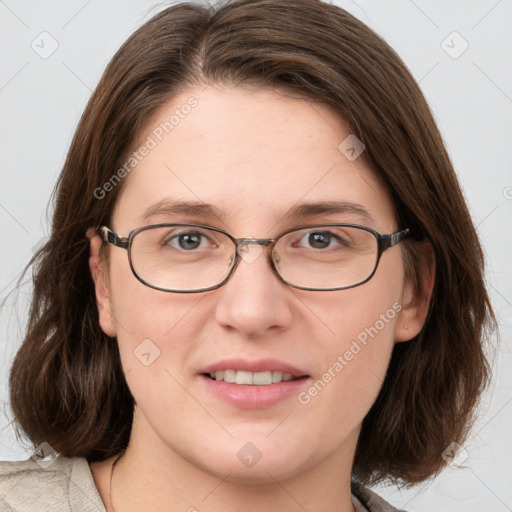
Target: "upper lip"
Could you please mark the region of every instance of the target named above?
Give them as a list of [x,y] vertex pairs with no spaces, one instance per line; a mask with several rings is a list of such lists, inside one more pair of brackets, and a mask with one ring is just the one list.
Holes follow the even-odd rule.
[[255,372],[272,371],[280,371],[284,373],[289,373],[294,377],[299,377],[308,376],[307,373],[283,361],[275,359],[269,358],[254,360],[251,361],[237,358],[238,359],[226,359],[212,364],[202,369],[199,373],[203,374],[214,373],[221,370],[239,370],[257,373]]

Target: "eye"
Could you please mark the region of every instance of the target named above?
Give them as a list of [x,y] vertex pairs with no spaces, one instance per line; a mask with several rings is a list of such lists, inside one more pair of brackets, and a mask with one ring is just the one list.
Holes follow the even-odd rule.
[[317,249],[323,249],[331,247],[335,245],[347,246],[350,242],[346,237],[344,238],[330,231],[310,231],[305,233],[302,237],[299,242],[302,246],[305,242],[310,248]]
[[208,246],[208,239],[205,234],[199,231],[189,231],[173,235],[164,239],[162,245],[169,245],[174,248],[189,251],[200,248],[204,248]]

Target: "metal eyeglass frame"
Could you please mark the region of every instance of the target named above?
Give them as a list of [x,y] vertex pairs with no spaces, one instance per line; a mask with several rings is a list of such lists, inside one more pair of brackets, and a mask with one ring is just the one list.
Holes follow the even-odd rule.
[[[97,231],[104,242],[127,250],[130,267],[133,274],[143,284],[151,288],[166,292],[183,293],[198,293],[216,289],[225,284],[234,272],[242,258],[238,248],[245,244],[257,244],[270,248],[268,260],[272,269],[281,281],[294,288],[312,291],[331,291],[347,289],[362,285],[370,280],[376,272],[382,253],[388,249],[393,247],[410,235],[410,229],[408,228],[387,234],[382,234],[371,228],[355,224],[339,223],[307,225],[293,228],[283,232],[273,239],[240,238],[236,238],[221,229],[205,225],[185,223],[160,223],[137,228],[131,231],[127,237],[122,237],[104,225],[97,227]],[[202,228],[221,233],[229,238],[235,246],[234,258],[227,274],[219,283],[210,287],[190,290],[178,290],[161,287],[148,283],[137,274],[132,264],[131,251],[132,240],[137,233],[146,230],[159,227],[174,227],[176,226],[184,226]],[[307,228],[328,227],[330,226],[357,228],[368,232],[376,238],[378,246],[378,250],[375,265],[369,276],[363,280],[351,285],[331,288],[318,288],[298,286],[286,281],[279,273],[275,265],[273,257],[273,249],[279,239],[289,233]]]

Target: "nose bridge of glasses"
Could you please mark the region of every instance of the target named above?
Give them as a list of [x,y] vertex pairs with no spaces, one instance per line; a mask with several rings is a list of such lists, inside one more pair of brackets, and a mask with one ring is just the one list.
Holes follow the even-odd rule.
[[[252,263],[263,253],[264,247],[273,247],[275,240],[273,239],[260,239],[252,237],[242,238],[236,239],[236,251],[237,255],[241,257],[246,263]],[[256,246],[252,251],[249,251],[249,246],[251,245]]]
[[251,237],[248,237],[244,238],[240,238],[236,239],[236,243],[237,247],[240,247],[244,245],[248,245],[250,244],[262,246],[268,246],[274,243],[276,241],[273,239],[260,239]]
[[255,253],[261,254],[264,247],[273,247],[275,240],[273,239],[260,239],[251,237],[242,238],[236,239],[236,252],[240,254],[248,252],[248,246],[253,245],[257,246],[257,249],[254,250]]

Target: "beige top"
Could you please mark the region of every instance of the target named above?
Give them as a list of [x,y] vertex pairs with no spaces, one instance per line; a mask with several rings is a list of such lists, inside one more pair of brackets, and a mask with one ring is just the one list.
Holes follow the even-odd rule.
[[[59,457],[46,468],[41,467],[39,463],[31,459],[24,461],[0,461],[0,512],[106,512],[106,508],[96,488],[87,460],[83,458],[76,457],[72,458]],[[398,510],[390,505],[377,495],[367,488],[352,484],[352,499],[356,512],[398,512]]]

